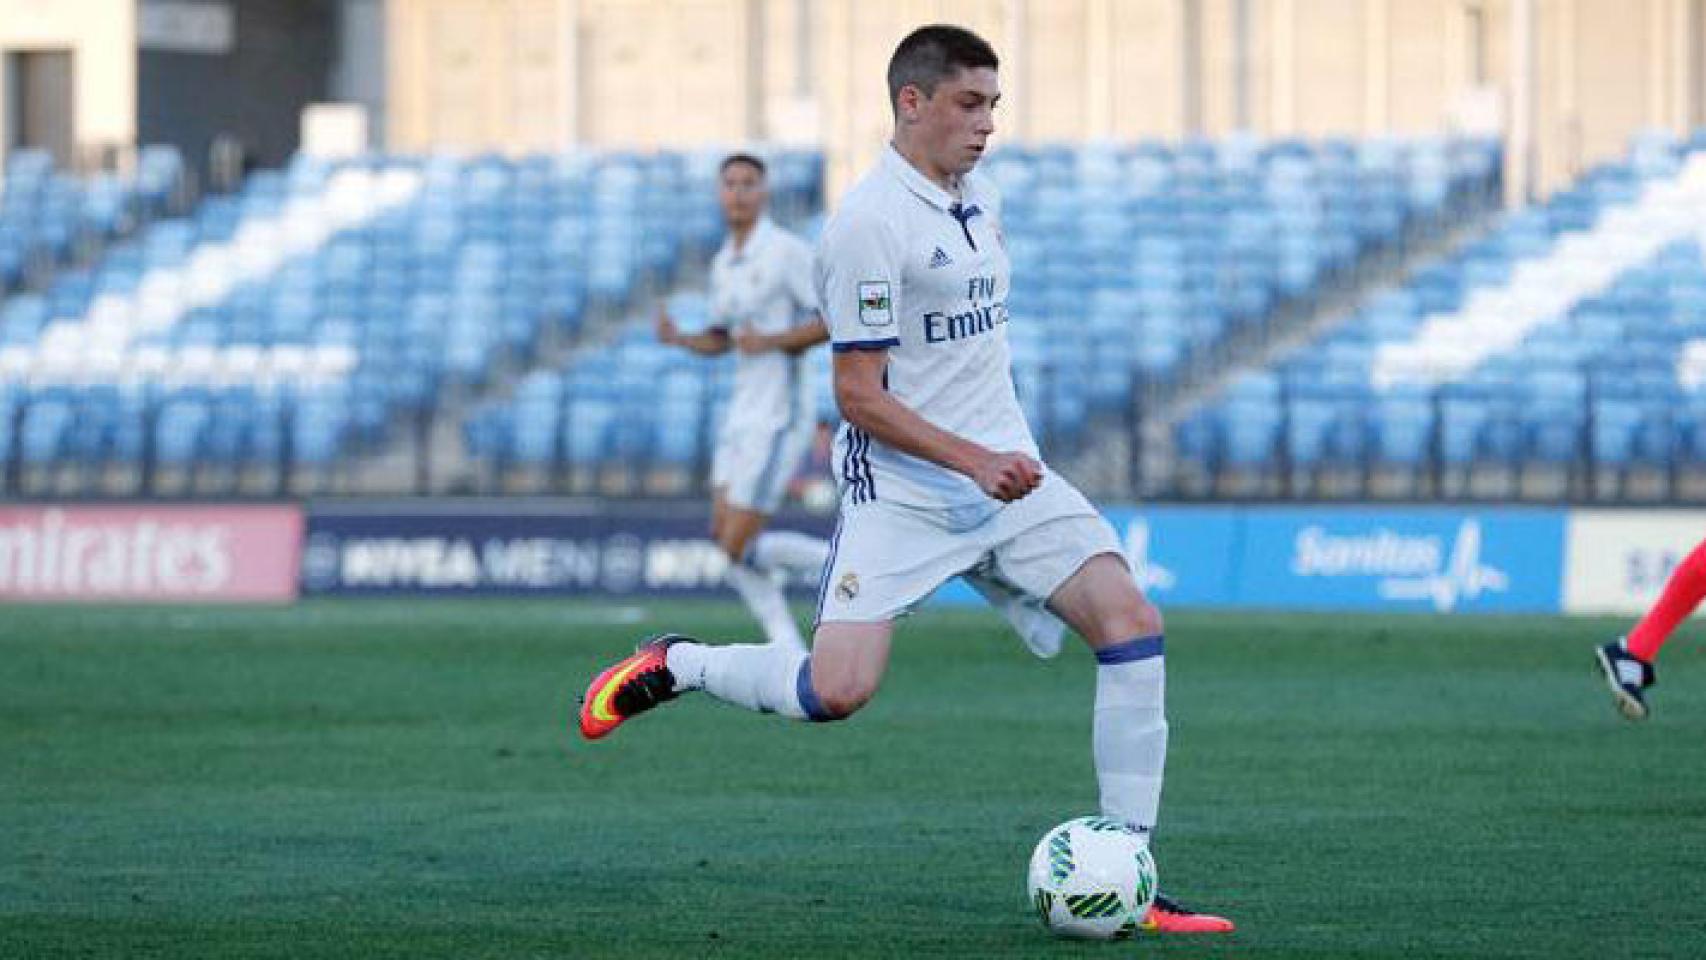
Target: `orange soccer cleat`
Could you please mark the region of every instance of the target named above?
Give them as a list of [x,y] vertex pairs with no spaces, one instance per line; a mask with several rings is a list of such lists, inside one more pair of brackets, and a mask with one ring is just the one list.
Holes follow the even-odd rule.
[[1235,923],[1225,918],[1194,911],[1165,896],[1158,893],[1147,915],[1140,925],[1141,929],[1148,932],[1165,934],[1184,933],[1221,933],[1235,931]]
[[675,680],[667,665],[668,646],[688,638],[666,633],[640,643],[635,653],[606,669],[594,678],[582,698],[579,713],[579,726],[584,739],[595,740],[604,737],[630,718],[676,697]]

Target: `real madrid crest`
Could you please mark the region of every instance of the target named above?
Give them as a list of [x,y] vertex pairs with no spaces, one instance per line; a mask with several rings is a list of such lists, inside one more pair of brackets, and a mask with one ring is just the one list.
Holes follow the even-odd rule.
[[842,602],[850,602],[857,596],[859,589],[859,582],[855,573],[849,572],[842,576],[836,587],[836,595]]

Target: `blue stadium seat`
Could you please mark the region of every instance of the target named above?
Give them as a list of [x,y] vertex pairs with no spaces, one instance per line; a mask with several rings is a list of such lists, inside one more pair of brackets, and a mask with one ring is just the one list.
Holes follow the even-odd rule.
[[1412,389],[1395,389],[1375,396],[1373,404],[1369,409],[1368,432],[1371,438],[1374,461],[1384,465],[1417,468],[1432,460],[1436,422],[1436,404],[1425,391]]

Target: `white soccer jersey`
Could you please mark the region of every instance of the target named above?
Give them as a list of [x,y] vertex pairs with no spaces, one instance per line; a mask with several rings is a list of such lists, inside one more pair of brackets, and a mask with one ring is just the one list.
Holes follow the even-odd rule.
[[[1006,328],[1010,265],[999,226],[1000,199],[992,184],[975,173],[964,178],[959,200],[926,178],[890,146],[875,169],[853,187],[826,228],[818,247],[817,272],[820,307],[828,323],[834,350],[888,349],[886,387],[895,398],[935,426],[997,451],[1039,453],[1015,394]],[[994,504],[969,477],[888,447],[846,422],[837,435],[834,463],[845,500],[854,504],[878,500],[928,508]]]
[[[765,217],[759,220],[737,253],[731,236],[711,260],[710,305],[713,325],[733,333],[743,328],[774,335],[797,325],[817,307],[812,284],[812,251],[805,242]],[[815,416],[812,350],[793,355],[774,351],[757,355],[738,354],[734,385],[726,416],[725,430],[779,430],[798,425]]]

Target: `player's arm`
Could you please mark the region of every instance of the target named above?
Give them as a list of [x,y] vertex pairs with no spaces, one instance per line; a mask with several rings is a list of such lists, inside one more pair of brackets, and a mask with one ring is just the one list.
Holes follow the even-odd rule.
[[796,316],[809,315],[807,320],[775,334],[763,334],[743,329],[735,335],[735,347],[744,353],[764,353],[772,350],[797,355],[831,339],[829,327],[819,307],[814,281],[815,262],[810,246],[790,237],[787,244],[785,264],[782,275],[782,291],[797,311]]
[[886,445],[960,473],[972,479],[988,495],[1003,502],[1019,499],[1035,489],[1042,480],[1041,464],[1024,453],[994,451],[934,425],[894,398],[883,385],[887,361],[887,349],[836,351],[833,363],[834,393],[843,418]]
[[888,349],[900,344],[898,318],[904,314],[900,298],[903,292],[902,246],[889,225],[873,215],[844,215],[825,229],[816,263],[820,308],[832,339],[834,393],[844,419],[888,446],[968,476],[988,495],[1005,502],[1020,498],[1041,481],[1041,465],[1023,453],[993,451],[932,424],[893,397],[884,385]]
[[679,329],[666,309],[660,305],[655,324],[656,337],[660,343],[683,348],[702,356],[716,356],[727,352],[731,346],[731,338],[726,328],[714,327],[698,334],[686,334]]
[[814,315],[810,320],[774,334],[765,334],[743,329],[734,335],[734,344],[742,353],[753,354],[775,351],[791,354],[799,354],[827,341],[829,337],[828,329],[821,317]]

